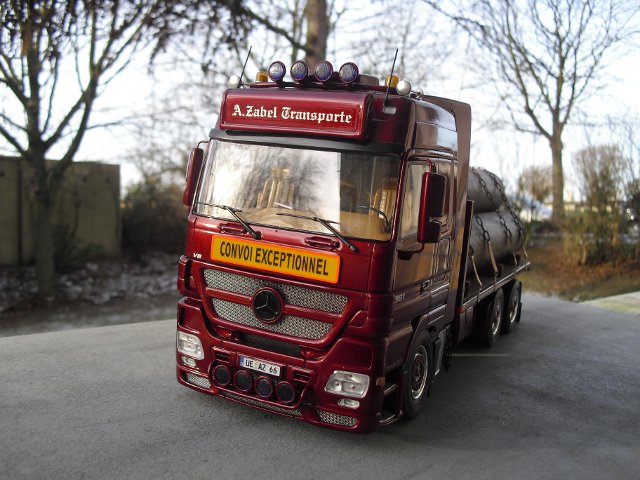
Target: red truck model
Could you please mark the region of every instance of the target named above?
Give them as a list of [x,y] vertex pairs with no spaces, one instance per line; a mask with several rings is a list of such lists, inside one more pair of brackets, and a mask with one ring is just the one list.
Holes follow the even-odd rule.
[[194,148],[188,164],[184,203],[190,207],[185,254],[180,258],[178,286],[184,297],[179,303],[177,325],[177,378],[180,383],[198,391],[321,426],[364,433],[401,418],[418,416],[436,375],[449,364],[452,346],[473,335],[489,346],[519,321],[521,285],[516,276],[528,267],[521,224],[505,200],[502,184],[489,171],[469,169],[471,110],[467,104],[412,92],[410,84],[391,75],[391,85],[381,86],[376,78],[359,74],[356,64],[346,63],[336,73],[329,62],[320,62],[312,73],[304,62],[295,62],[289,71],[293,81],[285,81],[286,65],[275,61],[253,84],[225,91],[219,117],[205,148]]

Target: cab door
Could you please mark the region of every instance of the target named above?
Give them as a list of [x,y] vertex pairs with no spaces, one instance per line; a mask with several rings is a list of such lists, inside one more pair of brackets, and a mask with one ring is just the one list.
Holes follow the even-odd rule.
[[[397,246],[393,288],[398,303],[398,307],[402,309],[401,316],[412,318],[445,303],[448,290],[451,266],[452,234],[452,218],[451,214],[453,166],[452,161],[415,157],[406,166],[402,198]],[[446,177],[445,201],[443,216],[437,219],[442,225],[439,240],[434,243],[422,244],[417,241],[418,221],[423,174],[427,172],[439,173]]]

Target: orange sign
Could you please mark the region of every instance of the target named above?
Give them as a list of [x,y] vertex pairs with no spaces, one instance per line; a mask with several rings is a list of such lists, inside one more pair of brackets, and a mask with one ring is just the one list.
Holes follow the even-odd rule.
[[281,273],[303,278],[322,281],[334,284],[338,282],[340,262],[340,257],[334,253],[327,253],[311,252],[303,249],[282,246],[256,241],[213,236],[211,246],[211,259],[225,263],[259,269],[277,273]]

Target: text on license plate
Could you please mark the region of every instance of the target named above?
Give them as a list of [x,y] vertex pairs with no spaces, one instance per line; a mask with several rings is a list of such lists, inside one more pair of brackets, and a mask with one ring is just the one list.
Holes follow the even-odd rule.
[[275,365],[255,359],[242,356],[240,356],[240,366],[246,368],[260,372],[275,376],[280,376],[280,366]]

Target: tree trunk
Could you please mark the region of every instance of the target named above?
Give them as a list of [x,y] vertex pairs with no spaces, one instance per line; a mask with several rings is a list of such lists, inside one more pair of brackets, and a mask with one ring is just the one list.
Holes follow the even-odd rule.
[[306,45],[309,50],[313,51],[313,53],[306,52],[305,60],[311,69],[315,68],[318,62],[326,59],[326,54],[327,40],[329,29],[327,11],[327,4],[326,0],[308,0],[306,4],[307,33],[306,40]]
[[560,136],[554,136],[550,141],[550,145],[552,156],[552,181],[553,185],[552,190],[552,223],[557,226],[560,226],[564,218],[564,179],[562,162],[563,145]]
[[35,250],[36,271],[38,282],[38,296],[41,301],[48,302],[55,301],[57,295],[54,253],[53,224],[53,204],[50,196],[50,192],[44,192],[40,191],[36,197],[35,202],[33,216],[33,246]]

